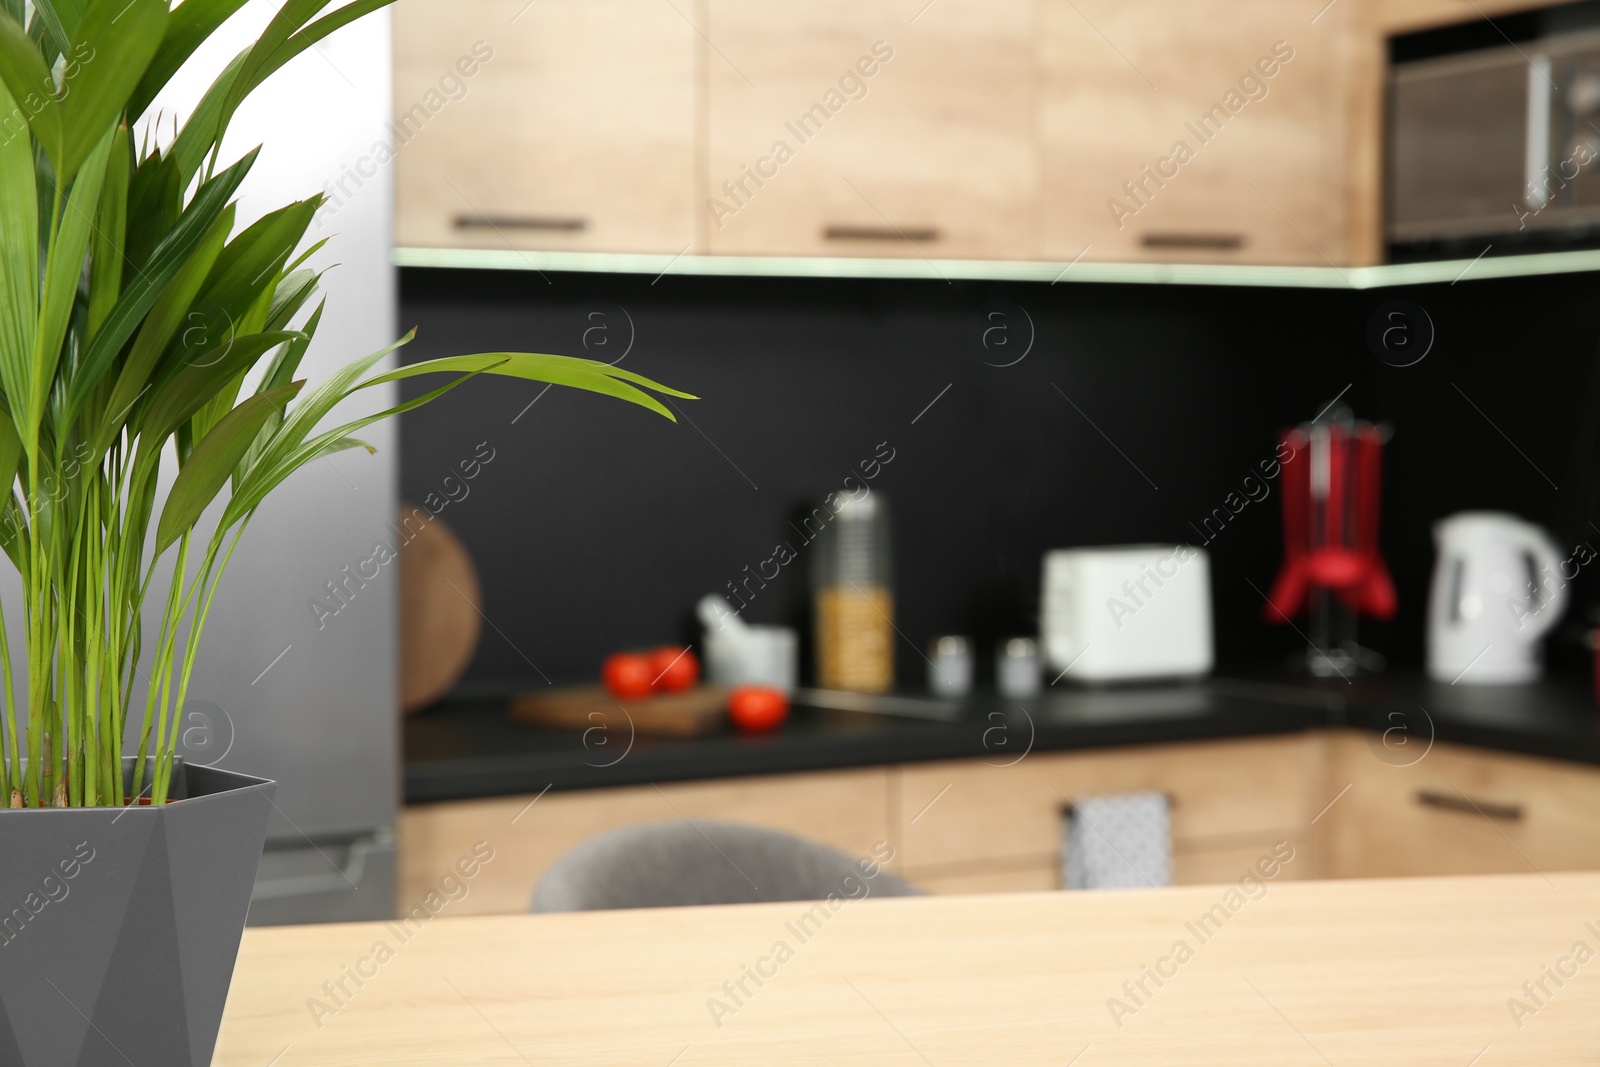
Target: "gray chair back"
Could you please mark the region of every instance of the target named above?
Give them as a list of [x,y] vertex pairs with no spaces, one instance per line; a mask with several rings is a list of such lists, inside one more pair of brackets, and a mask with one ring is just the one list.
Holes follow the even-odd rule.
[[534,891],[532,912],[557,912],[828,899],[830,894],[845,899],[919,894],[913,886],[882,869],[876,860],[853,858],[831,848],[783,832],[731,823],[679,819],[622,828],[593,837],[566,854],[549,870]]

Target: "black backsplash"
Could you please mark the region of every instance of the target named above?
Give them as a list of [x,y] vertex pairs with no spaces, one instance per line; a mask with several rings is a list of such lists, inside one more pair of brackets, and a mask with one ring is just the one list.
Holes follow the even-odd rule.
[[[1600,276],[1576,275],[1363,291],[1116,285],[704,278],[406,269],[401,276],[402,326],[421,328],[405,359],[505,349],[561,352],[611,360],[704,398],[678,404],[679,424],[606,398],[483,376],[402,420],[402,494],[420,502],[486,441],[495,456],[441,513],[470,549],[482,577],[487,625],[466,682],[490,685],[588,680],[611,649],[697,639],[692,606],[706,592],[751,589],[750,621],[806,623],[806,552],[793,520],[882,450],[893,455],[871,484],[893,508],[900,676],[915,685],[925,670],[918,652],[935,633],[971,633],[985,650],[997,637],[1036,629],[1040,556],[1051,547],[1157,541],[1202,543],[1196,527],[1271,456],[1281,427],[1310,418],[1341,392],[1360,417],[1391,422],[1395,433],[1386,456],[1382,545],[1401,594],[1398,618],[1362,629],[1363,640],[1402,664],[1420,662],[1433,520],[1466,507],[1511,510],[1548,526],[1562,544],[1599,543],[1594,460],[1600,411]],[[1262,622],[1260,605],[1282,555],[1276,483],[1269,498],[1247,504],[1210,542],[1219,659],[1225,664],[1278,656],[1302,645],[1290,629]],[[1437,333],[1429,353],[1413,367],[1387,366],[1368,344],[1372,318],[1396,298],[1422,307]],[[748,579],[782,542],[800,556],[763,587]],[[1579,596],[1566,628],[1577,629],[1587,598]],[[1585,572],[1578,585],[1600,595],[1600,582]]]

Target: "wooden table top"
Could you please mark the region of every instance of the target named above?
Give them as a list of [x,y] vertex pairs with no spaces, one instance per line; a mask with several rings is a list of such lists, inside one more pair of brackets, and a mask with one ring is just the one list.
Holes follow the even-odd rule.
[[1161,1064],[1280,1065],[1558,1065],[1600,1063],[1600,873],[1184,887],[1161,890],[837,901],[834,910],[797,903],[543,916],[434,918],[410,927],[376,924],[251,929],[245,933],[215,1064],[222,1067],[363,1067],[371,1065],[644,1065],[648,1067],[769,1064],[1046,1065]]

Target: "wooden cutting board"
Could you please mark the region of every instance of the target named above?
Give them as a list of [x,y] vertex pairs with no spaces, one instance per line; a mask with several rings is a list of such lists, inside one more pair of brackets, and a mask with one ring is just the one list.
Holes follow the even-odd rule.
[[682,737],[698,736],[720,730],[726,721],[727,688],[704,685],[681,693],[661,695],[639,700],[620,701],[598,685],[560,688],[523,694],[513,698],[510,705],[511,718],[524,724],[557,729],[588,729],[598,727],[624,735],[631,731],[640,734]]
[[481,634],[481,594],[477,573],[465,546],[443,520],[436,517],[414,533],[415,514],[428,512],[402,504],[399,520],[409,539],[400,546],[401,708],[408,715],[434,704],[455,685],[469,665]]

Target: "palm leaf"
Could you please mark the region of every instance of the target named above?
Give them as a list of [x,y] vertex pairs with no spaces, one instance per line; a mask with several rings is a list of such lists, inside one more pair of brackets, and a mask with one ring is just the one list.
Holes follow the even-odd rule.
[[[26,138],[12,137],[0,142],[0,386],[9,398],[27,398],[35,394],[35,374],[32,361],[38,309],[38,207],[32,146]],[[36,423],[16,427],[28,452],[33,453],[37,438]],[[4,85],[0,85],[0,114],[8,114],[16,104]]]
[[243,6],[246,0],[185,0],[173,9],[160,48],[142,76],[128,104],[129,118],[141,117],[154,98],[183,64],[223,23]]
[[94,59],[73,66],[63,85],[64,152],[57,169],[60,182],[67,183],[111,125],[123,114],[130,95],[160,45],[168,17],[167,0],[91,0],[74,35],[74,48],[88,51]]
[[196,446],[180,472],[167,498],[157,528],[155,551],[159,556],[185,531],[191,528],[224,485],[267,419],[300,390],[305,382],[297,382],[273,391],[251,397],[223,417]]
[[107,164],[92,242],[86,332],[90,337],[100,328],[120,293],[121,287],[128,187],[130,176],[130,132],[125,124],[117,128]]
[[[67,27],[57,10],[58,4],[52,0],[43,0],[33,4],[36,16],[44,31],[44,36],[49,45],[50,51],[57,55],[67,52],[72,33]],[[81,10],[75,6],[71,9],[75,11]]]
[[172,339],[189,320],[191,304],[221,251],[234,218],[234,208],[228,205],[146,316],[117,378],[106,407],[99,431],[95,436],[95,455],[101,453],[119,431],[133,405],[153,386],[152,374]]
[[68,195],[59,231],[50,249],[42,298],[41,324],[36,340],[34,395],[25,398],[15,397],[13,402],[22,401],[21,415],[26,426],[40,419],[49,386],[54,376],[70,314],[75,304],[107,162],[112,148],[114,130],[108,128]]
[[675,422],[675,415],[658,401],[630,383],[635,383],[656,392],[687,399],[697,399],[692,395],[663,385],[643,376],[598,361],[558,355],[500,352],[439,358],[401,367],[362,383],[362,388],[430,373],[451,372],[481,372],[573,387],[626,400],[645,407]]
[[23,118],[59,169],[65,155],[62,109],[54,94],[55,85],[44,59],[22,26],[7,13],[0,13],[0,79],[11,93],[0,116],[9,120],[14,115]]
[[145,268],[123,292],[98,333],[92,338],[82,364],[70,385],[65,421],[70,426],[123,345],[214,224],[256,157],[254,152],[203,185],[175,227],[157,247]]
[[[281,0],[267,29],[228,62],[174,136],[146,114],[176,72],[196,56],[246,0],[0,0],[0,452],[0,546],[24,577],[28,677],[26,731],[19,731],[8,693],[0,715],[0,804],[15,786],[29,805],[109,803],[119,797],[121,744],[138,679],[148,667],[145,727],[135,732],[158,758],[152,801],[165,803],[176,741],[173,711],[182,705],[216,582],[240,533],[271,490],[316,458],[367,445],[355,436],[362,428],[430,403],[479,373],[558,384],[630,401],[672,419],[665,397],[690,397],[642,375],[590,360],[531,353],[487,353],[430,360],[389,371],[379,365],[412,335],[341,368],[313,388],[295,379],[322,318],[318,271],[304,265],[325,243],[306,239],[320,195],[267,212],[236,235],[234,199],[257,154],[219,165],[220,143],[234,113],[253,91],[302,52],[391,0]],[[415,397],[341,424],[332,414],[360,390],[427,374],[444,374],[443,383]],[[161,628],[153,650],[142,644],[146,595],[163,582]],[[220,525],[194,537],[207,511],[220,509]],[[175,454],[178,468],[169,489],[162,468]],[[10,678],[10,653],[0,641],[0,669]],[[176,567],[157,571],[176,548]]]
[[203,408],[222,388],[244,373],[268,351],[299,336],[294,332],[280,331],[232,338],[224,353],[213,361],[185,364],[163,385],[158,387],[138,423],[139,435],[161,441]]

